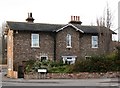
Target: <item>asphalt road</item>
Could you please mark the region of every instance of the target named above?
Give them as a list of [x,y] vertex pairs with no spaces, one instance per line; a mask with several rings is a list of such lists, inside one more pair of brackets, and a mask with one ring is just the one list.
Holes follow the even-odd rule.
[[20,79],[12,81],[4,81],[2,82],[2,86],[102,86],[100,87],[105,86],[119,86],[120,83],[118,83],[118,79],[110,79],[106,78],[108,79],[47,79],[33,80],[28,80]]

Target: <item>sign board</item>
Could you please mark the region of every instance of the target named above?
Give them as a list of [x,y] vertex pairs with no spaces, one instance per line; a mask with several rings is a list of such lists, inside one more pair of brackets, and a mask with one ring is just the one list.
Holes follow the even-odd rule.
[[42,73],[46,73],[47,71],[47,69],[38,69],[38,72]]

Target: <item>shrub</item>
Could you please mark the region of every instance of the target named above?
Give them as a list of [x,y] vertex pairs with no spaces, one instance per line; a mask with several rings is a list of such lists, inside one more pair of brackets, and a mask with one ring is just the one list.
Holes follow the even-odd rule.
[[71,71],[68,65],[64,65],[64,66],[53,67],[48,70],[48,72],[53,73],[71,73]]
[[92,64],[90,59],[85,59],[87,60],[83,59],[81,61],[81,59],[77,61],[76,62],[73,66],[72,71],[75,72],[91,72],[93,68],[93,64]]
[[27,73],[31,72],[31,68],[30,65],[27,65],[25,68],[25,73]]
[[74,72],[100,72],[115,71],[120,71],[120,60],[116,59],[116,54],[112,54],[105,56],[106,55],[97,56],[93,56],[90,58],[89,59],[76,61],[77,62],[73,65],[72,70]]
[[52,61],[51,60],[50,67],[57,67],[58,65],[56,62]]
[[64,66],[65,64],[64,65],[62,60],[58,61],[51,61],[50,64],[51,67],[55,67]]
[[69,69],[71,67],[68,65],[63,64],[63,62],[61,61],[56,61],[58,62],[52,61],[47,60],[49,61],[44,61],[40,62],[42,61],[37,61],[29,60],[29,62],[28,60],[26,64],[25,71],[26,73],[33,72],[38,72],[36,71],[40,68],[45,68],[49,71],[47,72],[60,73],[67,73],[72,71]]
[[28,60],[26,63],[25,69],[25,73],[27,73],[37,71],[37,69],[41,67],[41,65],[40,61],[36,61],[31,59],[32,60]]

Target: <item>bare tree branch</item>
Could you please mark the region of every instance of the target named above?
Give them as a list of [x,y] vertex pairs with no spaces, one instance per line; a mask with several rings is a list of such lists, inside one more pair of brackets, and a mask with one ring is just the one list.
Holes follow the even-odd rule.
[[96,22],[97,20],[97,25],[100,26],[104,26],[110,29],[113,24],[112,21],[113,23],[113,15],[108,5],[108,4],[107,2],[107,6],[106,10],[104,10],[103,14],[104,15],[98,18],[97,18]]

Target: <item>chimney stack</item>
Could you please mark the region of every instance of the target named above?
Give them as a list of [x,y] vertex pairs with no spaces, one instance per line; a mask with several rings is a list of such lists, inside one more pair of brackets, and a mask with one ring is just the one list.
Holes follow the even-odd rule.
[[80,16],[71,16],[71,21],[68,23],[79,24],[81,25],[82,23],[80,20]]
[[32,13],[28,13],[28,18],[25,20],[28,22],[34,22],[34,18],[32,17]]

